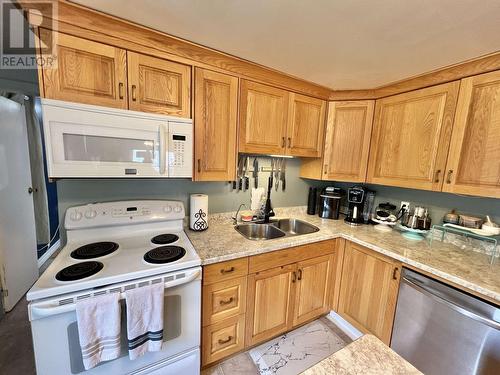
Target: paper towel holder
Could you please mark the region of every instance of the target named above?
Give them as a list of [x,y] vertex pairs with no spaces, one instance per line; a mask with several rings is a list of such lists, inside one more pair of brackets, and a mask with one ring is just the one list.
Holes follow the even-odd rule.
[[190,229],[194,231],[205,231],[208,227],[208,217],[207,219],[208,211],[208,196],[203,194],[191,194],[190,199]]

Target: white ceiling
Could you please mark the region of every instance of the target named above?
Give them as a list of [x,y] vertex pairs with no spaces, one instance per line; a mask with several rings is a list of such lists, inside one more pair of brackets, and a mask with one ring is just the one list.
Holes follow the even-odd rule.
[[334,89],[373,88],[452,64],[500,50],[500,0],[494,0],[303,0],[75,0],[77,3],[243,58]]

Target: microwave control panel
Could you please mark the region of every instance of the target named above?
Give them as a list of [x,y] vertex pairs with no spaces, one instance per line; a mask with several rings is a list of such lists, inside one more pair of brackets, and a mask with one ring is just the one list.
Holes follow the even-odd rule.
[[168,177],[192,177],[192,165],[193,161],[192,157],[193,153],[193,135],[192,125],[188,125],[185,123],[169,122],[169,134],[168,157]]

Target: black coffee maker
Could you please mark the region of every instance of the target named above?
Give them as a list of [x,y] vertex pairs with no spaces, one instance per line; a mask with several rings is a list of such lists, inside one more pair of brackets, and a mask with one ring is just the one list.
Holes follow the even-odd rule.
[[354,186],[348,189],[347,197],[348,205],[348,214],[345,220],[346,223],[353,226],[361,225],[364,221],[362,212],[363,210],[365,195],[365,189],[360,186]]

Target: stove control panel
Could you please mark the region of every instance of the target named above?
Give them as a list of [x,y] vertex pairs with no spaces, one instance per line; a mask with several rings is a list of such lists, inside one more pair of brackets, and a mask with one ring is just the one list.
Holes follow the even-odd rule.
[[67,208],[65,219],[65,228],[69,230],[75,229],[123,225],[134,223],[142,223],[166,221],[177,220],[183,220],[185,215],[184,205],[181,201],[161,200],[145,200],[141,201],[125,201],[97,203]]

